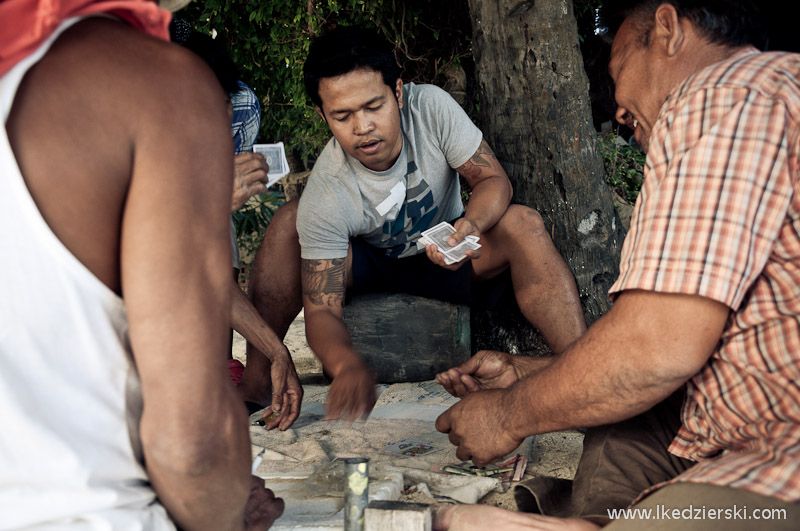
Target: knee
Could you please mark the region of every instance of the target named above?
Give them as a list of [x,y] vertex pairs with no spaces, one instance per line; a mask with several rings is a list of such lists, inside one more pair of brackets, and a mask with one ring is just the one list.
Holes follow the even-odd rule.
[[528,238],[532,235],[536,237],[545,237],[549,238],[541,215],[535,210],[527,206],[514,204],[510,206],[504,215],[498,223],[498,227],[504,235],[506,234],[513,238],[517,238],[521,237]]
[[[279,255],[281,260],[287,260],[299,246],[299,239],[296,227],[297,207],[297,201],[293,200],[281,206],[274,213],[271,218],[253,261],[251,273],[251,281],[254,277],[257,283],[262,270],[268,271],[272,268],[266,264],[273,264]],[[299,249],[295,252],[299,256]]]
[[267,234],[266,240],[271,235],[274,237],[290,237],[297,238],[296,222],[298,207],[298,200],[291,200],[278,208],[271,217],[267,230]]

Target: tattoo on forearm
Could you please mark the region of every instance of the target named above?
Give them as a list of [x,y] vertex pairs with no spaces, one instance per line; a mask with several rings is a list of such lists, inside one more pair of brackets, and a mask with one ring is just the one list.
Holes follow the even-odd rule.
[[314,305],[343,306],[346,282],[346,260],[342,258],[329,260],[302,260],[302,267],[301,271],[303,295],[309,298]]

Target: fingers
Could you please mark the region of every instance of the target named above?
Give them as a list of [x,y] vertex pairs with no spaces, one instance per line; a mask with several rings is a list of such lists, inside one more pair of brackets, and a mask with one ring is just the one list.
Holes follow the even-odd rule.
[[453,226],[457,231],[449,237],[448,244],[453,246],[462,241],[466,236],[471,234],[477,237],[480,237],[480,232],[478,229],[477,225],[473,220],[466,217],[462,217],[454,222]]
[[464,253],[468,259],[473,260],[475,260],[481,257],[482,253],[480,249],[474,250],[469,249],[471,250],[466,250]]
[[281,390],[276,390],[273,394],[271,407],[273,412],[280,414],[282,410],[284,395],[284,389],[279,389]]
[[437,374],[435,378],[436,382],[443,386],[447,392],[454,396],[460,396],[454,387],[457,381],[460,381],[461,374],[458,368],[452,368],[444,372]]
[[258,153],[249,152],[238,155],[234,158],[234,181],[232,206],[233,210],[240,208],[249,198],[256,194],[265,192],[268,181],[268,177],[269,167],[264,156]]
[[[432,245],[426,245],[426,255],[432,262],[441,267],[453,271],[458,269],[466,263],[467,259],[462,259],[461,261],[451,264],[446,263],[444,254],[438,251],[437,245],[430,244]],[[469,258],[470,255],[464,254]]]
[[261,153],[247,152],[235,156],[234,159],[235,172],[249,173],[255,171],[262,170],[267,174],[269,170],[269,166],[266,161],[266,159]]
[[483,389],[479,381],[462,369],[463,365],[459,367],[452,368],[447,371],[437,374],[434,380],[444,387],[447,392],[456,397],[462,398],[470,393]]
[[[462,398],[468,394],[474,389],[468,388],[465,384],[465,375],[457,368],[453,368],[448,371],[449,383],[449,392],[454,396]],[[471,378],[470,376],[470,381],[475,381]]]
[[[462,461],[469,461],[472,457],[470,453],[465,446],[458,446],[456,453],[457,458]],[[482,466],[475,461],[472,463],[479,467]]]
[[298,417],[301,411],[302,395],[302,391],[299,395],[290,391],[285,394],[284,409],[281,416],[281,420],[279,426],[279,431],[284,431],[290,427]]
[[326,404],[324,420],[345,420],[349,422],[353,422],[360,419],[366,419],[372,411],[375,402],[374,389],[371,394],[367,392],[363,394],[359,393],[344,397],[338,394],[332,397],[330,391],[328,399]]
[[266,530],[280,517],[284,510],[285,506],[284,501],[280,498],[276,498],[271,490],[265,487],[263,479],[251,475],[251,486],[250,495],[247,502],[245,510],[245,528],[248,530]]
[[501,456],[493,456],[489,455],[479,456],[472,454],[466,447],[462,447],[468,457],[465,459],[471,459],[473,463],[476,467],[484,467],[499,458]]
[[460,381],[466,391],[461,395],[457,396],[466,396],[466,394],[478,391],[482,389],[482,387],[478,381],[470,375],[462,375]]
[[475,374],[482,363],[487,351],[480,351],[455,368],[459,373],[464,374]]
[[266,425],[266,429],[272,429],[276,427],[283,431],[289,428],[297,418],[300,412],[303,394],[303,390],[289,353],[285,348],[283,353],[273,353],[271,360],[270,373],[273,392],[271,406],[272,411],[281,415]]
[[430,245],[426,245],[426,254],[429,259],[434,263],[438,265],[443,267],[446,265],[444,259],[444,255],[438,251],[438,247],[432,244]]
[[436,430],[442,433],[449,433],[451,427],[450,422],[450,418],[452,407],[443,413],[436,419],[435,426]]
[[344,369],[335,377],[329,388],[326,404],[325,420],[343,419],[352,422],[360,418],[367,418],[372,410],[376,401],[375,386],[375,380],[371,370],[361,362],[349,366]]
[[455,246],[463,240],[467,235],[471,233],[470,226],[467,224],[461,225],[461,229],[459,229],[453,234],[449,237],[447,242],[451,247]]

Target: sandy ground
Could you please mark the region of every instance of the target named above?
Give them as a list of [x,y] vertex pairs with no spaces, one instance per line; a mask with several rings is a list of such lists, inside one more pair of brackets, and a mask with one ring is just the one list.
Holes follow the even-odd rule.
[[[374,437],[376,446],[405,437],[391,422],[373,418],[363,425],[362,432],[370,432],[368,437],[349,430],[333,431],[308,428],[308,420],[301,424],[302,416],[291,431],[292,435],[264,435],[258,431],[252,431],[254,445],[269,446],[261,438],[272,437],[269,443],[290,443],[286,447],[296,451],[309,451],[308,446],[324,449],[325,456],[329,458],[337,456],[337,447],[352,449],[354,443],[348,437],[365,444],[364,440]],[[573,478],[582,447],[582,433],[575,431],[568,431],[531,437],[522,445],[529,458],[525,479],[541,475],[564,478]],[[303,313],[301,312],[290,327],[285,340],[305,389],[304,408],[316,411],[315,407],[324,404],[327,387],[320,385],[322,372],[321,365],[309,348],[305,340]],[[382,386],[378,405],[386,405],[395,402],[419,403],[420,388],[424,388],[428,397],[431,390],[438,390],[445,394],[443,388],[434,382],[424,382],[417,384],[402,384],[390,387]],[[504,491],[494,490],[483,496],[479,502],[516,510],[513,487]],[[427,503],[436,501],[425,492],[418,492],[413,485],[406,485],[399,500]],[[233,349],[234,357],[245,363],[245,339],[234,332]],[[271,465],[280,476],[281,463],[262,464],[264,474],[269,474]],[[440,444],[455,455],[452,446],[444,439]],[[283,497],[292,497],[292,492],[285,492]],[[435,434],[427,433],[428,439],[434,438]]]

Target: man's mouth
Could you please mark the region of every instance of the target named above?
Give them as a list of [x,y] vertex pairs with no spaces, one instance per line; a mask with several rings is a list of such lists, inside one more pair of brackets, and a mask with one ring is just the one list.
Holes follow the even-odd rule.
[[358,149],[366,153],[371,153],[375,152],[380,144],[380,140],[372,140],[366,141],[358,145]]
[[625,125],[629,128],[633,130],[637,128],[639,124],[638,120],[634,117],[632,113],[628,112],[627,111],[623,117]]

